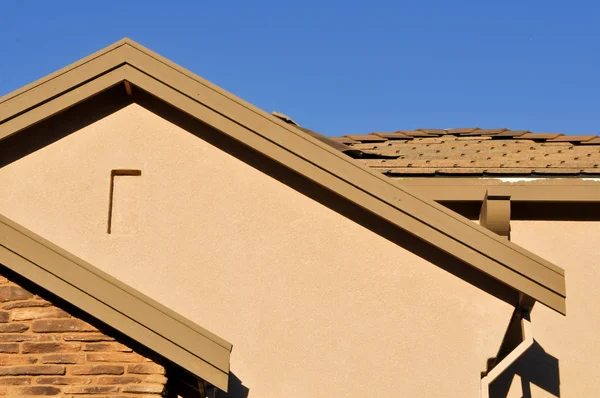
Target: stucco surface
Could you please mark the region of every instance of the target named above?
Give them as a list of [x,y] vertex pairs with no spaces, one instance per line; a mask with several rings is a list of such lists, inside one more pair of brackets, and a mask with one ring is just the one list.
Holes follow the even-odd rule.
[[[539,344],[537,355],[531,355],[512,369],[525,384],[530,386],[532,398],[559,396],[563,398],[594,397],[600,396],[600,364],[598,360],[600,356],[600,289],[600,249],[597,243],[600,236],[600,222],[575,222],[513,221],[511,235],[513,241],[565,269],[567,294],[567,316],[564,317],[541,305],[536,305],[531,314],[534,337]],[[560,388],[556,391],[555,375]],[[536,367],[538,372],[532,372]]]
[[[0,169],[0,212],[173,309],[234,344],[231,370],[249,391],[249,397],[279,397],[303,395],[314,397],[478,397],[480,376],[487,358],[495,354],[513,310],[510,306],[264,174],[141,107],[133,104]],[[142,169],[135,186],[136,205],[121,207],[119,213],[133,207],[138,213],[132,218],[120,213],[119,221],[135,220],[135,227],[119,226],[126,234],[106,234],[111,169]]]

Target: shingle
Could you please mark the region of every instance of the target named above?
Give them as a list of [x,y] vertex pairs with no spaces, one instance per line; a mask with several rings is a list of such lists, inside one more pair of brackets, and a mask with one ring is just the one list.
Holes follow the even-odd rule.
[[490,168],[485,171],[485,174],[492,175],[500,175],[498,174],[507,175],[530,175],[533,169],[529,168]]
[[416,129],[418,130],[425,133],[435,135],[443,135],[447,134],[447,131],[442,129],[427,129],[419,128],[421,129]]
[[388,140],[408,140],[413,139],[413,137],[402,133],[401,132],[385,133],[375,132],[371,134],[373,134],[379,136]]
[[581,173],[584,174],[592,174],[596,175],[600,174],[600,167],[596,168],[590,168],[581,170]]
[[558,133],[525,133],[527,134],[520,135],[519,138],[521,139],[542,140],[550,140],[555,139],[563,135],[564,134]]
[[586,136],[560,136],[556,138],[547,141],[550,142],[584,142],[589,141],[595,138],[596,138],[596,136],[590,135]]
[[386,139],[382,137],[375,135],[369,134],[366,134],[362,135],[346,135],[345,137],[349,138],[356,141],[365,142],[382,142],[386,141]]
[[481,168],[466,168],[454,167],[456,168],[440,169],[437,170],[437,174],[444,175],[481,175],[484,173],[485,169]]
[[398,130],[397,133],[401,133],[408,136],[415,137],[428,137],[435,136],[425,132],[416,130]]
[[368,135],[351,135],[340,138],[344,142],[350,141],[351,148],[362,151],[364,158],[358,160],[378,171],[394,176],[407,175],[433,176],[488,175],[560,175],[569,176],[582,174],[591,175],[600,175],[600,137],[592,136],[566,136],[559,133],[535,133],[525,130],[459,128],[446,130],[436,129],[402,130],[392,133],[375,133]]
[[455,140],[460,141],[469,141],[486,140],[490,140],[493,138],[489,136],[464,136],[462,135]]
[[[509,131],[508,129],[504,128],[497,128],[495,129],[480,129],[468,134],[469,135],[479,135],[483,136],[490,135],[496,135],[501,133],[505,131]],[[468,135],[466,134],[461,134],[464,135]]]
[[543,174],[545,175],[550,174],[571,175],[575,175],[580,174],[581,170],[582,169],[566,168],[548,167],[550,168],[546,168],[534,169],[533,172],[535,174]]
[[477,133],[479,129],[478,127],[475,127],[471,128],[454,128],[446,130],[448,134],[460,134],[460,135],[464,134]]
[[600,145],[600,137],[587,141],[583,142],[582,143],[582,144],[591,145]]
[[334,141],[336,141],[340,143],[348,145],[348,144],[352,144],[359,143],[359,141],[353,140],[347,137],[329,137]]
[[526,130],[506,130],[493,135],[493,137],[519,137],[525,134],[531,133],[530,131]]
[[437,169],[433,168],[396,168],[392,169],[385,170],[384,174],[391,175],[428,175],[435,175]]

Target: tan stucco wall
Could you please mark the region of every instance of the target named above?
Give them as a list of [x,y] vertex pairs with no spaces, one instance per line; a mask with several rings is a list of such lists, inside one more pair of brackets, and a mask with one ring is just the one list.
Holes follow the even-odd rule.
[[[531,315],[534,337],[547,356],[539,348],[536,355],[532,355],[517,366],[513,389],[517,394],[521,387],[520,379],[525,379],[530,387],[533,398],[559,396],[563,398],[594,397],[600,396],[600,333],[600,254],[600,247],[597,242],[600,237],[600,222],[557,222],[535,221],[513,221],[511,235],[513,241],[565,269],[566,273],[567,303],[567,316],[564,317],[541,305],[535,305]],[[557,367],[560,386],[558,395],[555,390],[556,382],[551,380]],[[532,369],[537,367],[539,371],[532,373]]]
[[[507,304],[431,264],[249,166],[139,106],[134,104],[1,169],[0,185],[11,189],[0,196],[0,212],[161,302],[234,344],[231,370],[250,391],[250,397],[279,397],[303,395],[313,397],[479,397],[479,380],[487,358],[495,354],[513,309]],[[134,233],[108,235],[106,229],[111,168],[142,169],[141,181],[126,190],[139,195],[130,211],[139,211],[135,223]]]

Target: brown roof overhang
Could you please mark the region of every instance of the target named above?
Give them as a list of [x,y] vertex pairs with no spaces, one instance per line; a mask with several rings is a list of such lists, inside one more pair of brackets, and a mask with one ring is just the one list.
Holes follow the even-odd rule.
[[[276,118],[130,40],[124,39],[118,43],[0,99],[0,146],[3,138],[19,132],[115,85],[128,82],[130,88],[137,87],[238,141],[255,151],[335,193],[341,200],[348,201],[365,209],[371,214],[445,252],[477,270],[528,296],[564,314],[566,294],[564,272],[561,268],[480,226],[431,200],[423,198],[318,139]],[[426,130],[426,134],[433,134],[438,130]]]

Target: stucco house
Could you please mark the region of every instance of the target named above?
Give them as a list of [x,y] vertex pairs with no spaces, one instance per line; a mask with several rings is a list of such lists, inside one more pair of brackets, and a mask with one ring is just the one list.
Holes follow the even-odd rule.
[[0,396],[217,397],[586,397],[598,396],[600,310],[596,310],[599,252],[596,242],[600,232],[600,138],[496,129],[429,129],[328,137],[303,127],[284,114],[263,111],[130,40],[125,39],[0,99]]

